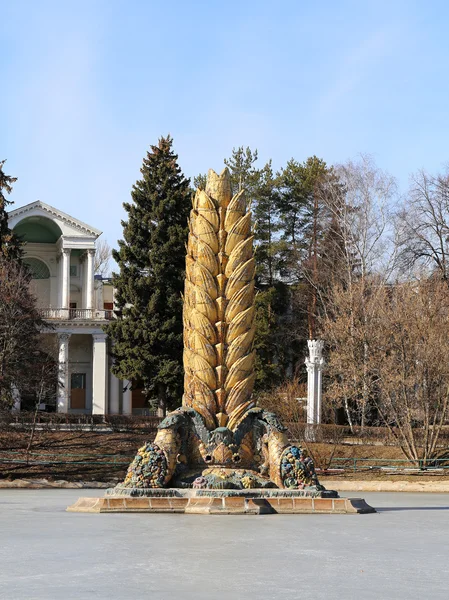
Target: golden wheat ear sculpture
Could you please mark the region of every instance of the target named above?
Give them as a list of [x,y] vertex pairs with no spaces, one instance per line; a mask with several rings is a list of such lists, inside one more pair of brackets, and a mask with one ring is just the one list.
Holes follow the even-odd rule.
[[184,305],[184,361],[185,379],[183,405],[194,409],[203,416],[208,429],[225,426],[233,431],[254,403],[250,400],[255,378],[254,368],[255,354],[253,347],[255,329],[254,324],[254,285],[255,267],[251,218],[243,190],[232,197],[230,174],[225,168],[219,175],[210,169],[205,190],[198,189],[195,194],[189,221],[189,233],[186,261],[186,275]]
[[197,189],[189,221],[184,302],[184,358],[185,380],[183,406],[169,414],[159,425],[154,443],[144,444],[129,467],[125,480],[117,489],[120,495],[131,488],[139,488],[139,495],[145,495],[145,488],[171,487],[182,488],[231,489],[285,487],[296,489],[308,486],[314,495],[323,489],[317,480],[312,461],[299,446],[289,445],[284,427],[273,414],[255,406],[251,398],[255,378],[254,367],[255,267],[250,215],[243,191],[232,196],[229,171],[225,169],[219,176],[210,169],[205,190]]

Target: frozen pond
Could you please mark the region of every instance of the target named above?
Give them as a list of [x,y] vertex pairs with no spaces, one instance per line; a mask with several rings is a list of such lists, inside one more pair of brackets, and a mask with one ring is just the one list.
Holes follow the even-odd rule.
[[379,514],[357,515],[286,515],[240,516],[121,514],[90,514],[66,513],[65,508],[79,497],[101,495],[101,490],[0,490],[0,598],[7,600],[99,599],[202,600],[335,599],[380,600],[447,599],[449,595],[449,494],[408,494],[366,493],[365,500],[379,510]]

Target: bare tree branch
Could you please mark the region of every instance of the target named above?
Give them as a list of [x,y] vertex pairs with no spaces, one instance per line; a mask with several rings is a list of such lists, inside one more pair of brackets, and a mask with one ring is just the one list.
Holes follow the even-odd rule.
[[96,247],[94,263],[94,273],[98,275],[102,275],[104,277],[110,276],[110,259],[112,254],[112,250],[110,246],[106,240],[101,240],[97,243]]
[[437,272],[443,280],[449,280],[449,266],[448,261],[449,243],[449,172],[434,176],[422,170],[413,175],[408,193],[397,216],[397,236],[401,269],[410,274],[416,268],[420,268],[429,274]]

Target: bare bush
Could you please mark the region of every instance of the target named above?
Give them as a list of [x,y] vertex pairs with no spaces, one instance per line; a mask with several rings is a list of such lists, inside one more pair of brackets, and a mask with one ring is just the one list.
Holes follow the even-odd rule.
[[258,405],[268,411],[275,413],[289,430],[290,437],[293,439],[299,439],[296,432],[300,429],[300,424],[305,422],[306,418],[306,412],[305,401],[307,393],[305,384],[301,383],[298,378],[286,381],[281,385],[269,392],[259,394],[257,401]]
[[449,417],[449,364],[447,358],[449,354],[449,296],[445,282],[430,280],[396,286],[387,302],[381,305],[381,336],[384,340],[384,350],[377,366],[378,382],[377,408],[386,425],[397,439],[405,455],[415,461],[432,459],[435,455],[440,435]]
[[378,417],[409,459],[417,462],[435,457],[440,438],[449,417],[449,365],[447,359],[449,352],[449,297],[446,283],[432,279],[388,287],[374,279],[358,283],[346,289],[338,285],[333,292],[333,318],[326,321],[324,328],[330,343],[328,365],[330,383],[325,396],[337,406],[345,406],[355,420],[360,410],[366,413],[369,406],[371,421]]

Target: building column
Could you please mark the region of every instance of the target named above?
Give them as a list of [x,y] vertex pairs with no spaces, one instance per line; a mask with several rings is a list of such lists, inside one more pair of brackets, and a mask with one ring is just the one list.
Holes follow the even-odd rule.
[[58,381],[57,398],[57,412],[63,413],[67,413],[69,409],[69,394],[70,390],[69,375],[69,342],[71,333],[58,333],[59,359]]
[[105,415],[108,411],[108,365],[107,336],[105,333],[92,334],[93,340],[93,391],[92,414],[98,414]]
[[86,307],[86,291],[85,287],[86,272],[85,255],[81,254],[79,258],[79,267],[80,271],[79,272],[81,284],[81,304],[80,308],[85,309]]
[[62,253],[58,254],[56,259],[57,263],[57,277],[56,281],[57,291],[57,304],[56,306],[58,309],[62,307]]
[[86,308],[92,310],[94,307],[94,300],[93,296],[94,286],[94,264],[95,250],[90,248],[87,252],[87,263],[85,283],[86,287]]
[[65,309],[69,309],[70,287],[70,261],[71,249],[67,248],[64,248],[61,250],[62,254],[62,263],[60,283],[61,295],[61,308]]
[[308,340],[309,357],[305,361],[308,375],[307,392],[307,424],[312,425],[316,425],[321,423],[322,378],[322,370],[324,366],[324,359],[322,356],[324,342],[320,340]]
[[120,410],[119,409],[119,390],[121,383],[119,379],[110,371],[109,374],[109,414],[119,414]]
[[132,397],[131,382],[128,380],[124,380],[122,384],[123,386],[123,396],[122,411],[124,415],[132,415]]

